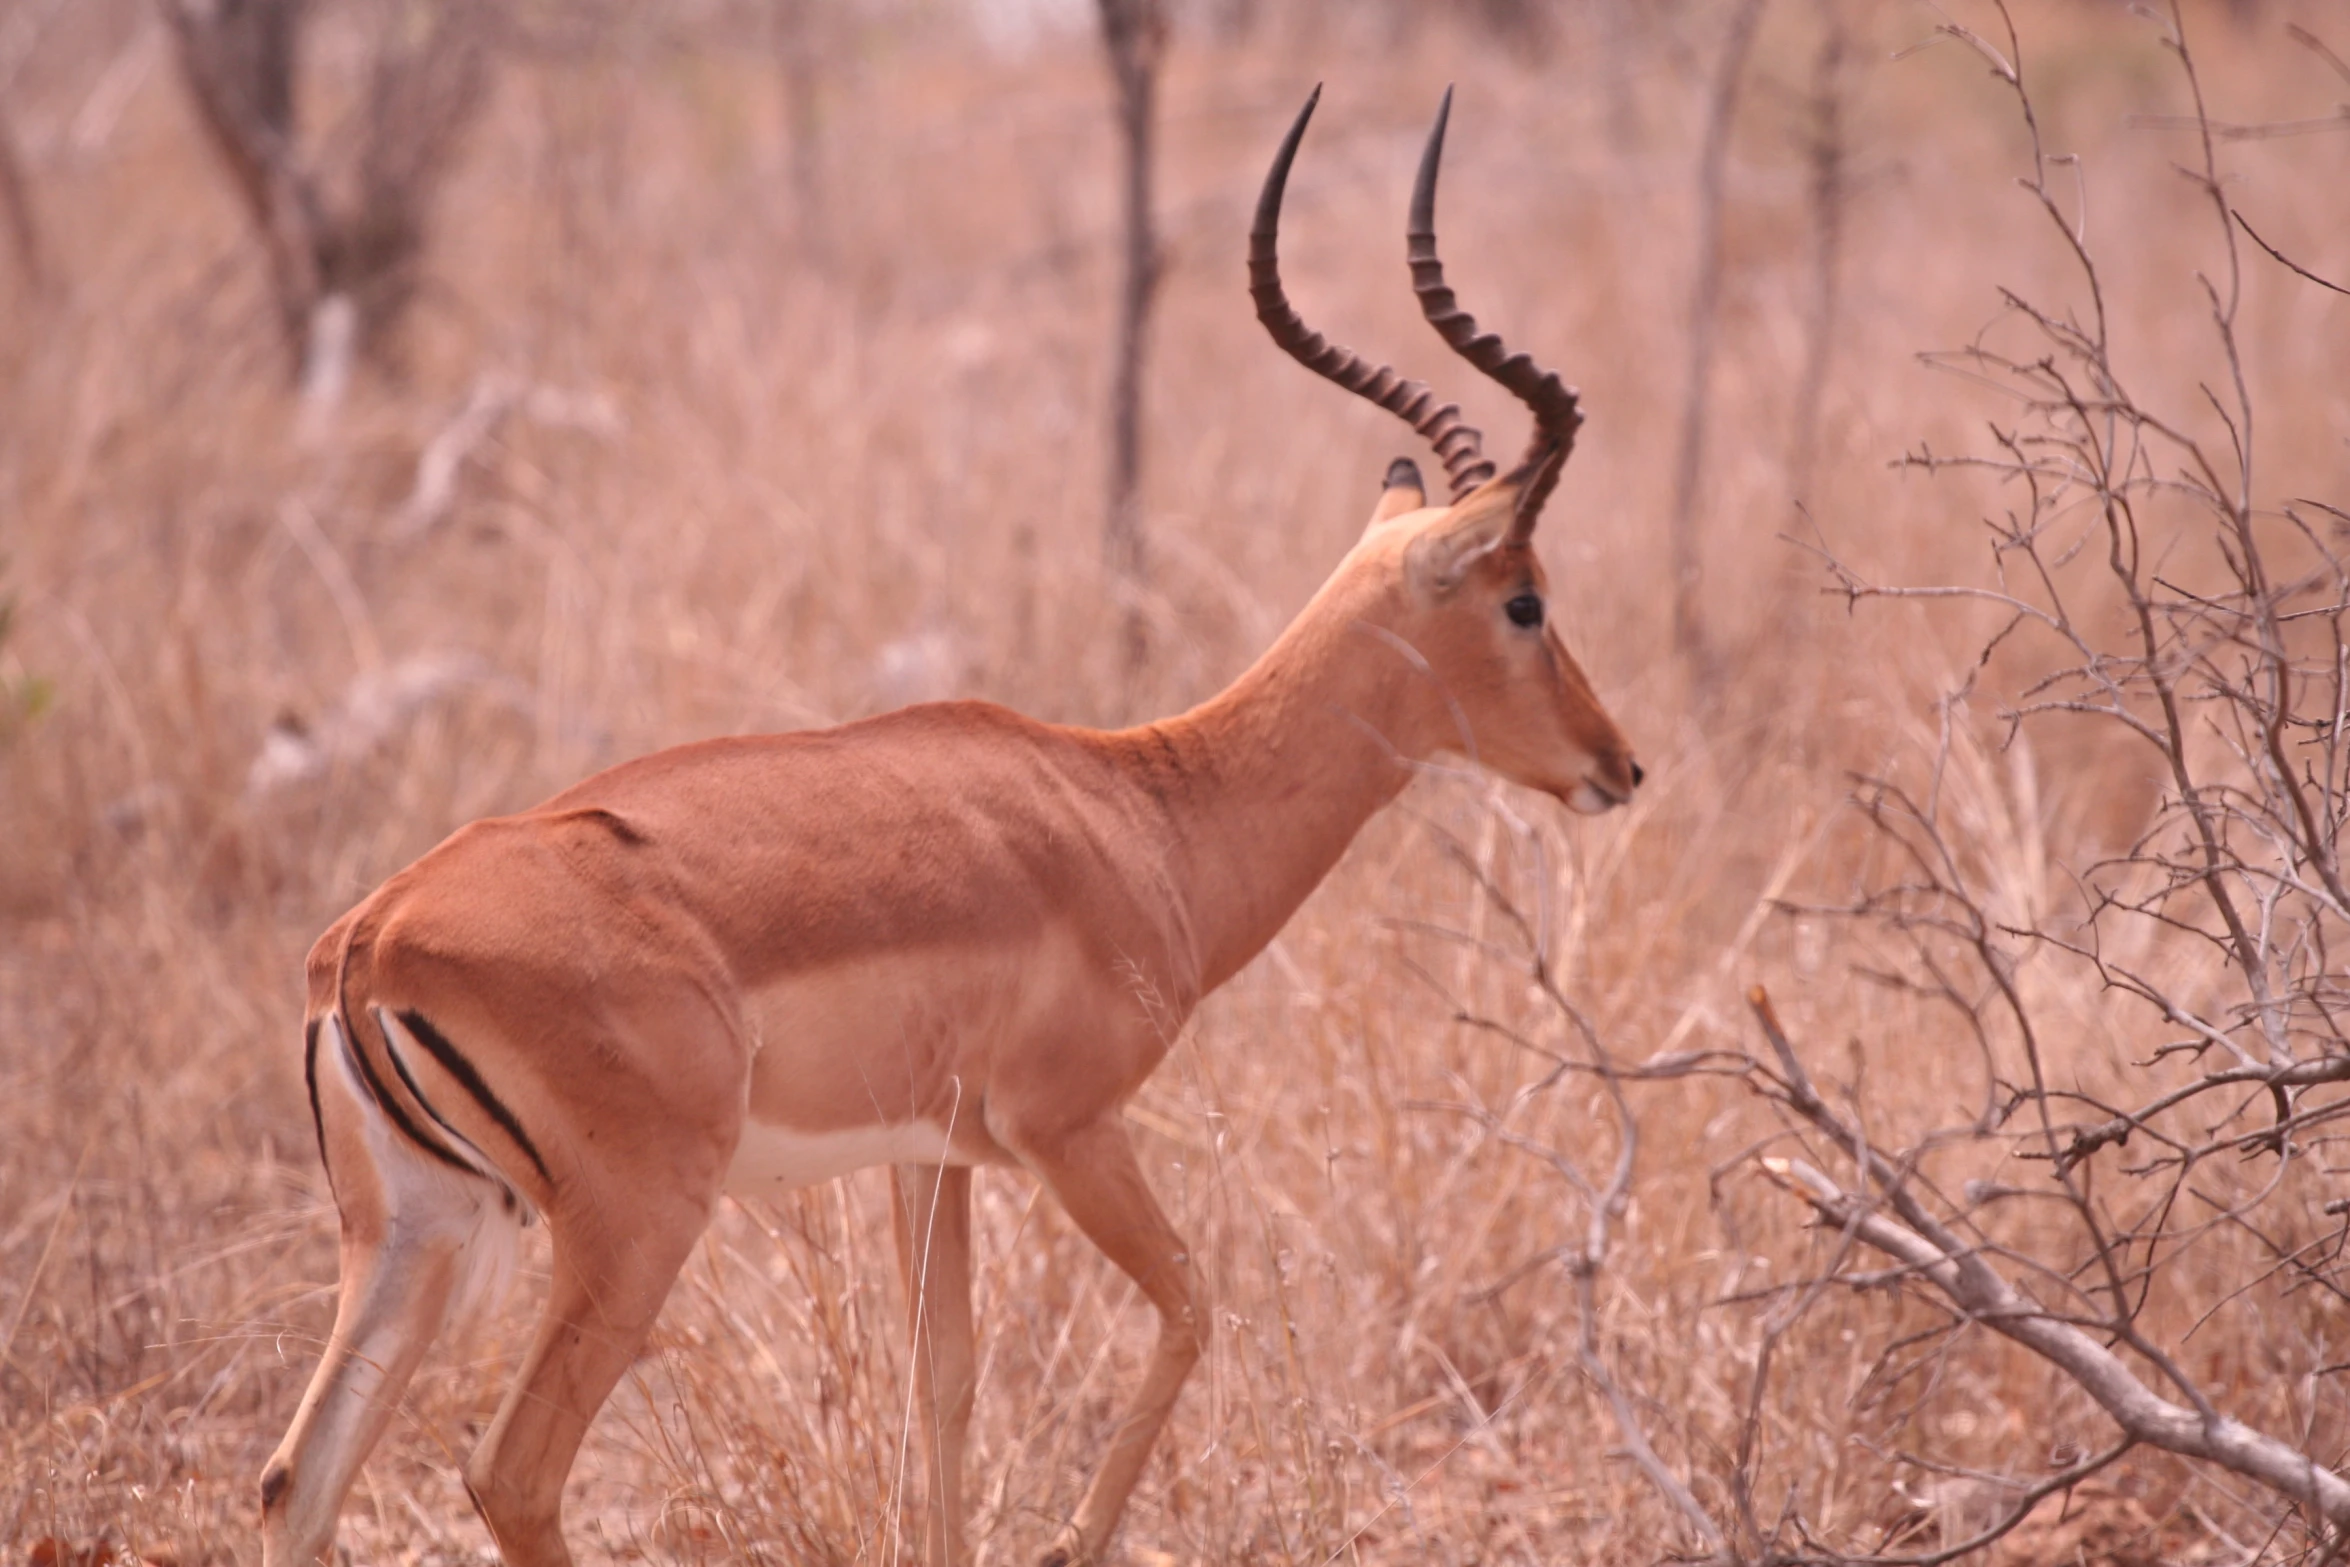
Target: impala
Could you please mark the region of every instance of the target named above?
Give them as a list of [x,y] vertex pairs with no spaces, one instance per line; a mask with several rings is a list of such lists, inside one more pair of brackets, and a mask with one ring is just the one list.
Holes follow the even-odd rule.
[[1180,716],[1113,733],[1053,726],[977,701],[924,705],[823,731],[691,743],[611,768],[524,814],[472,823],[391,879],[323,935],[309,956],[305,1078],[341,1221],[340,1300],[324,1359],[260,1483],[266,1563],[310,1564],[330,1547],[340,1502],[462,1286],[534,1210],[552,1235],[551,1291],[520,1371],[464,1472],[468,1491],[508,1563],[566,1563],[561,1492],[586,1428],[636,1354],[722,1196],[773,1194],[888,1163],[928,1476],[927,1553],[938,1564],[961,1559],[961,1473],[974,1388],[969,1202],[972,1167],[1015,1164],[1032,1173],[1157,1310],[1154,1354],[1048,1564],[1098,1559],[1204,1341],[1192,1261],[1144,1179],[1121,1114],[1199,1000],[1257,955],[1422,759],[1458,754],[1589,814],[1628,800],[1642,770],[1550,623],[1531,531],[1580,422],[1575,392],[1478,329],[1445,285],[1432,220],[1449,91],[1421,161],[1409,229],[1409,258],[1424,314],[1457,351],[1528,404],[1535,430],[1522,462],[1499,478],[1457,407],[1309,331],[1286,300],[1275,260],[1279,203],[1314,102],[1307,101],[1268,172],[1250,238],[1251,296],[1276,343],[1315,371],[1399,414],[1433,444],[1451,479],[1449,504],[1428,505],[1416,467],[1399,459],[1361,539],[1276,643],[1223,693]]

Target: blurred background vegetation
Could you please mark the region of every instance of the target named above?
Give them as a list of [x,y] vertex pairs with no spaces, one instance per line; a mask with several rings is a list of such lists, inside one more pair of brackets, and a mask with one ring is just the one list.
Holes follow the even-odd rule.
[[[455,827],[658,745],[976,695],[1069,723],[1122,724],[1202,699],[1263,648],[1347,548],[1409,432],[1274,352],[1243,293],[1246,214],[1277,137],[1314,82],[1328,85],[1284,218],[1290,293],[1315,326],[1458,397],[1507,450],[1522,414],[1442,351],[1406,288],[1402,203],[1441,89],[1458,82],[1441,216],[1451,276],[1479,317],[1580,385],[1590,420],[1543,529],[1560,622],[1651,774],[1637,806],[1592,822],[1459,778],[1416,784],[1262,960],[1211,1003],[1134,1110],[1157,1183],[1217,1292],[1214,1343],[1125,1525],[1133,1561],[1647,1562],[1696,1539],[1635,1466],[1575,1346],[1577,1300],[1562,1270],[1523,1270],[1580,1225],[1540,1163],[1447,1103],[1508,1104],[1545,1066],[1461,1013],[1550,1018],[1520,969],[1490,959],[1504,885],[1547,908],[1557,984],[1626,1057],[1751,1043],[1741,992],[1761,979],[1855,1103],[1922,1124],[1981,1093],[1977,1045],[1913,988],[1871,983],[1872,938],[1778,901],[1843,898],[1885,874],[1884,849],[1845,805],[1853,773],[1942,768],[1964,843],[2027,914],[2062,904],[2074,869],[2131,844],[2159,807],[2160,770],[2094,724],[2004,742],[1997,706],[2047,667],[1984,607],[1848,604],[1817,549],[1882,582],[1992,581],[1982,519],[2015,502],[1997,476],[1905,471],[1901,454],[1979,449],[2002,394],[1920,360],[1999,326],[2003,287],[2084,308],[2067,248],[2016,184],[2031,156],[2010,100],[1932,9],[1889,0],[1171,0],[1155,21],[1149,226],[1136,250],[1117,73],[1081,0],[310,0],[271,110],[230,0],[0,0],[0,1491],[5,1551],[179,1564],[255,1561],[253,1478],[297,1400],[331,1311],[334,1224],[299,1085],[300,957],[328,920]],[[1849,1552],[1963,1539],[1981,1486],[2106,1439],[2082,1394],[2014,1351],[1962,1333],[1894,1376],[1923,1307],[1838,1295],[1777,1346],[1778,1379],[1749,1408],[1768,1280],[1813,1256],[1798,1213],[1730,1167],[1779,1123],[1733,1084],[1699,1078],[1642,1090],[1643,1154],[1593,1320],[1665,1463],[1723,1517],[1734,1478]],[[618,1560],[895,1561],[905,1458],[897,1314],[878,1175],[725,1215],[581,1463],[573,1539]],[[2228,375],[2196,277],[2223,264],[2162,29],[2115,3],[2047,0],[2016,12],[2041,132],[2103,269],[2118,355],[2142,395],[2226,443],[2198,388]],[[980,1177],[982,1367],[973,1481],[983,1561],[1029,1560],[1052,1531],[1147,1341],[1146,1309],[1023,1179]],[[2329,280],[2350,278],[2350,81],[2289,29],[2350,51],[2335,5],[2244,0],[2183,10],[2215,119],[2304,127],[2223,140],[2230,196],[2279,250]],[[346,1515],[353,1561],[475,1562],[489,1551],[454,1474],[521,1346],[529,1292],[428,1366]],[[2267,1277],[2260,1242],[2219,1236],[2201,1252],[2194,1373],[2327,1460],[2350,1436],[2336,1295]],[[2249,251],[2238,333],[2259,423],[2261,504],[2346,490],[2350,301]],[[2307,1547],[2231,1485],[2155,1459],[2125,1463],[2004,1546],[2022,1560],[2256,1561]],[[2140,1021],[2091,981],[2048,976],[2068,1080],[2122,1089],[2152,1047]],[[1596,1159],[1611,1145],[1600,1087],[1576,1082],[1531,1103],[1512,1135]],[[1133,478],[1120,491],[1111,399],[1137,255],[1148,261]]]

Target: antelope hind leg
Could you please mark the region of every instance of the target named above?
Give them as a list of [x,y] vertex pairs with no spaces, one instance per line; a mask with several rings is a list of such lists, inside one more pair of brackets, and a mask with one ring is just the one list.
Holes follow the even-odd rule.
[[477,1277],[482,1248],[512,1247],[517,1225],[502,1192],[486,1181],[446,1169],[395,1132],[351,1077],[340,1029],[332,1019],[322,1020],[310,1043],[321,1131],[341,1215],[341,1260],[336,1319],[328,1345],[288,1432],[264,1469],[260,1484],[265,1567],[311,1567],[330,1551],[342,1502],[362,1463],[381,1436],[424,1353],[445,1322],[460,1278]]

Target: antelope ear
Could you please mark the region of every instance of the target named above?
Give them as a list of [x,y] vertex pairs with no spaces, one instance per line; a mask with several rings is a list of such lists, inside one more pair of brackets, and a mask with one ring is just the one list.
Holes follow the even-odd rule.
[[1367,529],[1374,529],[1399,516],[1424,508],[1427,503],[1424,483],[1419,469],[1411,459],[1399,457],[1389,466],[1384,481],[1384,488],[1371,516]]
[[1455,590],[1478,560],[1500,546],[1512,535],[1528,474],[1522,470],[1486,482],[1454,505],[1445,518],[1411,543],[1406,556],[1407,573],[1414,586],[1439,599]]

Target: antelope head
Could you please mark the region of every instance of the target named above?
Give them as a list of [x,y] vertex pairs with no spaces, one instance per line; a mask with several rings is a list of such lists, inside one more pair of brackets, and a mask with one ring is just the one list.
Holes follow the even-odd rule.
[[1279,214],[1288,174],[1320,94],[1316,88],[1281,144],[1260,195],[1250,239],[1250,287],[1259,318],[1278,345],[1312,370],[1404,419],[1432,445],[1449,478],[1450,500],[1431,506],[1417,465],[1398,458],[1361,544],[1343,569],[1368,576],[1361,617],[1423,668],[1430,697],[1420,723],[1428,752],[1463,754],[1515,782],[1548,792],[1579,813],[1599,813],[1626,802],[1644,777],[1628,743],[1566,647],[1549,612],[1546,576],[1532,545],[1534,529],[1582,421],[1577,393],[1522,353],[1508,353],[1498,335],[1480,332],[1446,282],[1434,232],[1435,190],[1451,100],[1448,88],[1423,154],[1411,205],[1406,247],[1416,293],[1427,320],[1455,351],[1527,404],[1535,425],[1522,458],[1506,475],[1484,456],[1481,433],[1423,383],[1370,363],[1308,328],[1286,299],[1276,261]]

